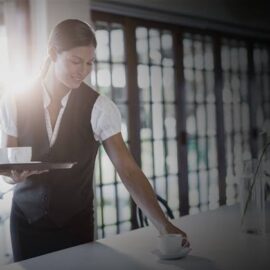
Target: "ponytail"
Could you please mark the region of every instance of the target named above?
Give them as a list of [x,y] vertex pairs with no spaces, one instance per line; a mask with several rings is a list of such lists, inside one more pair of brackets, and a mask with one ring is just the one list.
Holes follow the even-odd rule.
[[51,64],[51,59],[48,55],[42,66],[40,71],[40,75],[41,79],[44,79],[45,77],[46,76]]

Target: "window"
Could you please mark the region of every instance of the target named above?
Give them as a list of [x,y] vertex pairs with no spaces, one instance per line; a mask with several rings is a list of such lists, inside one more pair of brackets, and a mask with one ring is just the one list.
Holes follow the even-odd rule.
[[217,208],[218,204],[218,175],[217,160],[216,131],[216,123],[215,114],[216,106],[214,88],[214,67],[213,40],[210,36],[186,33],[183,40],[184,60],[183,58],[184,72],[184,76],[186,91],[186,99],[185,103],[187,114],[186,126],[188,137],[188,163],[189,197],[190,215],[211,208]]
[[226,189],[227,203],[230,204],[235,203],[237,199],[237,189],[238,177],[240,174],[242,169],[241,165],[244,159],[248,159],[251,158],[250,139],[250,114],[248,86],[248,64],[247,45],[244,41],[240,41],[224,39],[222,46],[222,63],[223,85],[222,93],[223,95],[223,102],[225,126],[226,155],[227,159],[227,168]]
[[[128,125],[127,93],[126,72],[126,60],[124,44],[124,33],[123,26],[119,23],[109,23],[100,21],[96,23],[96,37],[98,42],[98,46],[96,52],[96,62],[94,71],[92,74],[92,83],[100,93],[109,97],[115,102],[120,110],[122,118],[122,133],[125,141],[128,143],[127,133]],[[104,237],[109,234],[113,234],[128,230],[130,230],[130,208],[129,201],[130,199],[129,194],[123,185],[103,147],[100,147],[96,164],[95,174],[96,184],[97,218],[98,224],[97,223],[99,237]]]
[[[244,37],[233,37],[228,34],[132,18],[93,11],[92,17],[97,29],[98,46],[97,53],[97,73],[100,69],[100,75],[93,79],[98,89],[111,97],[117,104],[121,111],[123,119],[123,133],[131,151],[157,193],[166,199],[176,215],[193,214],[218,207],[222,204],[232,204],[238,201],[237,184],[237,177],[244,159],[256,156],[262,144],[261,137],[257,135],[262,130],[269,130],[270,117],[269,104],[269,43]],[[123,223],[134,228],[136,218],[133,204],[128,205],[129,196],[109,162],[105,157],[99,159],[96,170],[101,172],[96,174],[98,183],[97,190],[99,203],[99,215],[98,226],[102,232],[101,237],[116,231],[121,233],[122,227],[117,225]],[[121,214],[118,201],[125,196],[125,214]],[[113,217],[109,220],[105,220],[105,208],[103,204],[106,199],[110,210],[106,210]],[[108,185],[101,184],[101,173],[108,171]],[[137,108],[135,115],[130,114],[131,108]],[[113,56],[114,52],[118,51],[118,56]],[[112,222],[115,227],[111,230]]]
[[[262,132],[270,130],[270,93],[269,89],[270,87],[269,76],[270,64],[269,47],[265,44],[260,44],[256,43],[254,47],[253,59],[254,63],[254,74],[255,78],[254,78],[256,93],[256,124],[257,122],[256,128]],[[265,144],[265,136],[261,136],[258,133],[259,137],[258,143],[259,145],[259,149],[261,149],[263,144]],[[269,132],[268,134],[269,137]]]
[[167,29],[137,26],[135,30],[137,59],[137,80],[140,109],[140,137],[141,159],[141,167],[158,195],[166,199],[173,211],[177,214],[179,205],[177,183],[178,179],[177,175],[178,171],[177,156],[176,123],[174,77],[173,39],[171,31]]

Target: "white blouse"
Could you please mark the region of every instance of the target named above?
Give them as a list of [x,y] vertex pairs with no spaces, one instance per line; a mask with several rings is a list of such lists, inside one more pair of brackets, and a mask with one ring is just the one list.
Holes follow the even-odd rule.
[[[121,115],[119,110],[115,104],[111,100],[105,96],[100,95],[95,102],[93,107],[91,116],[89,116],[89,120],[91,124],[94,135],[95,140],[101,142],[114,135],[121,132]],[[0,107],[0,115],[1,127],[2,131],[8,135],[12,136],[17,137],[16,115],[16,106],[13,94],[5,94],[1,100]],[[48,109],[48,107],[51,101],[48,92],[43,84],[43,103],[45,115],[46,128],[50,142],[50,146],[53,145],[58,135],[59,129],[63,114],[65,110],[69,97],[72,90],[63,97],[61,101],[62,106],[59,113],[56,121],[54,130],[52,130]]]

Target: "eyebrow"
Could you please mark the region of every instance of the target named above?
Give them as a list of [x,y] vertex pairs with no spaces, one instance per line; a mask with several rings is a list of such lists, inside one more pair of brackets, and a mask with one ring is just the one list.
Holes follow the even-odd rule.
[[[77,58],[82,61],[84,60],[84,59],[76,55],[72,55],[71,57],[73,57]],[[94,61],[95,59],[95,58],[94,56],[91,60],[90,58],[90,61]]]

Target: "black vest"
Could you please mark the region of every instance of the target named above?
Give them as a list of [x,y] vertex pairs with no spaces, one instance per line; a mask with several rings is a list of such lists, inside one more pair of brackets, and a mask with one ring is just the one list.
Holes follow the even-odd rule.
[[50,148],[46,127],[42,96],[42,89],[41,82],[39,81],[27,91],[16,96],[18,139],[18,146],[32,146],[32,160],[37,161],[60,162],[78,162],[73,168],[65,170],[52,170],[47,173],[32,176],[22,182],[17,184],[15,190],[13,199],[23,212],[30,223],[31,223],[46,215],[60,227],[76,214],[87,208],[91,209],[93,215],[93,177],[94,165],[99,143],[94,138],[93,132],[90,121],[93,106],[99,94],[83,83],[78,89],[72,90],[62,118],[57,138],[53,146]]

